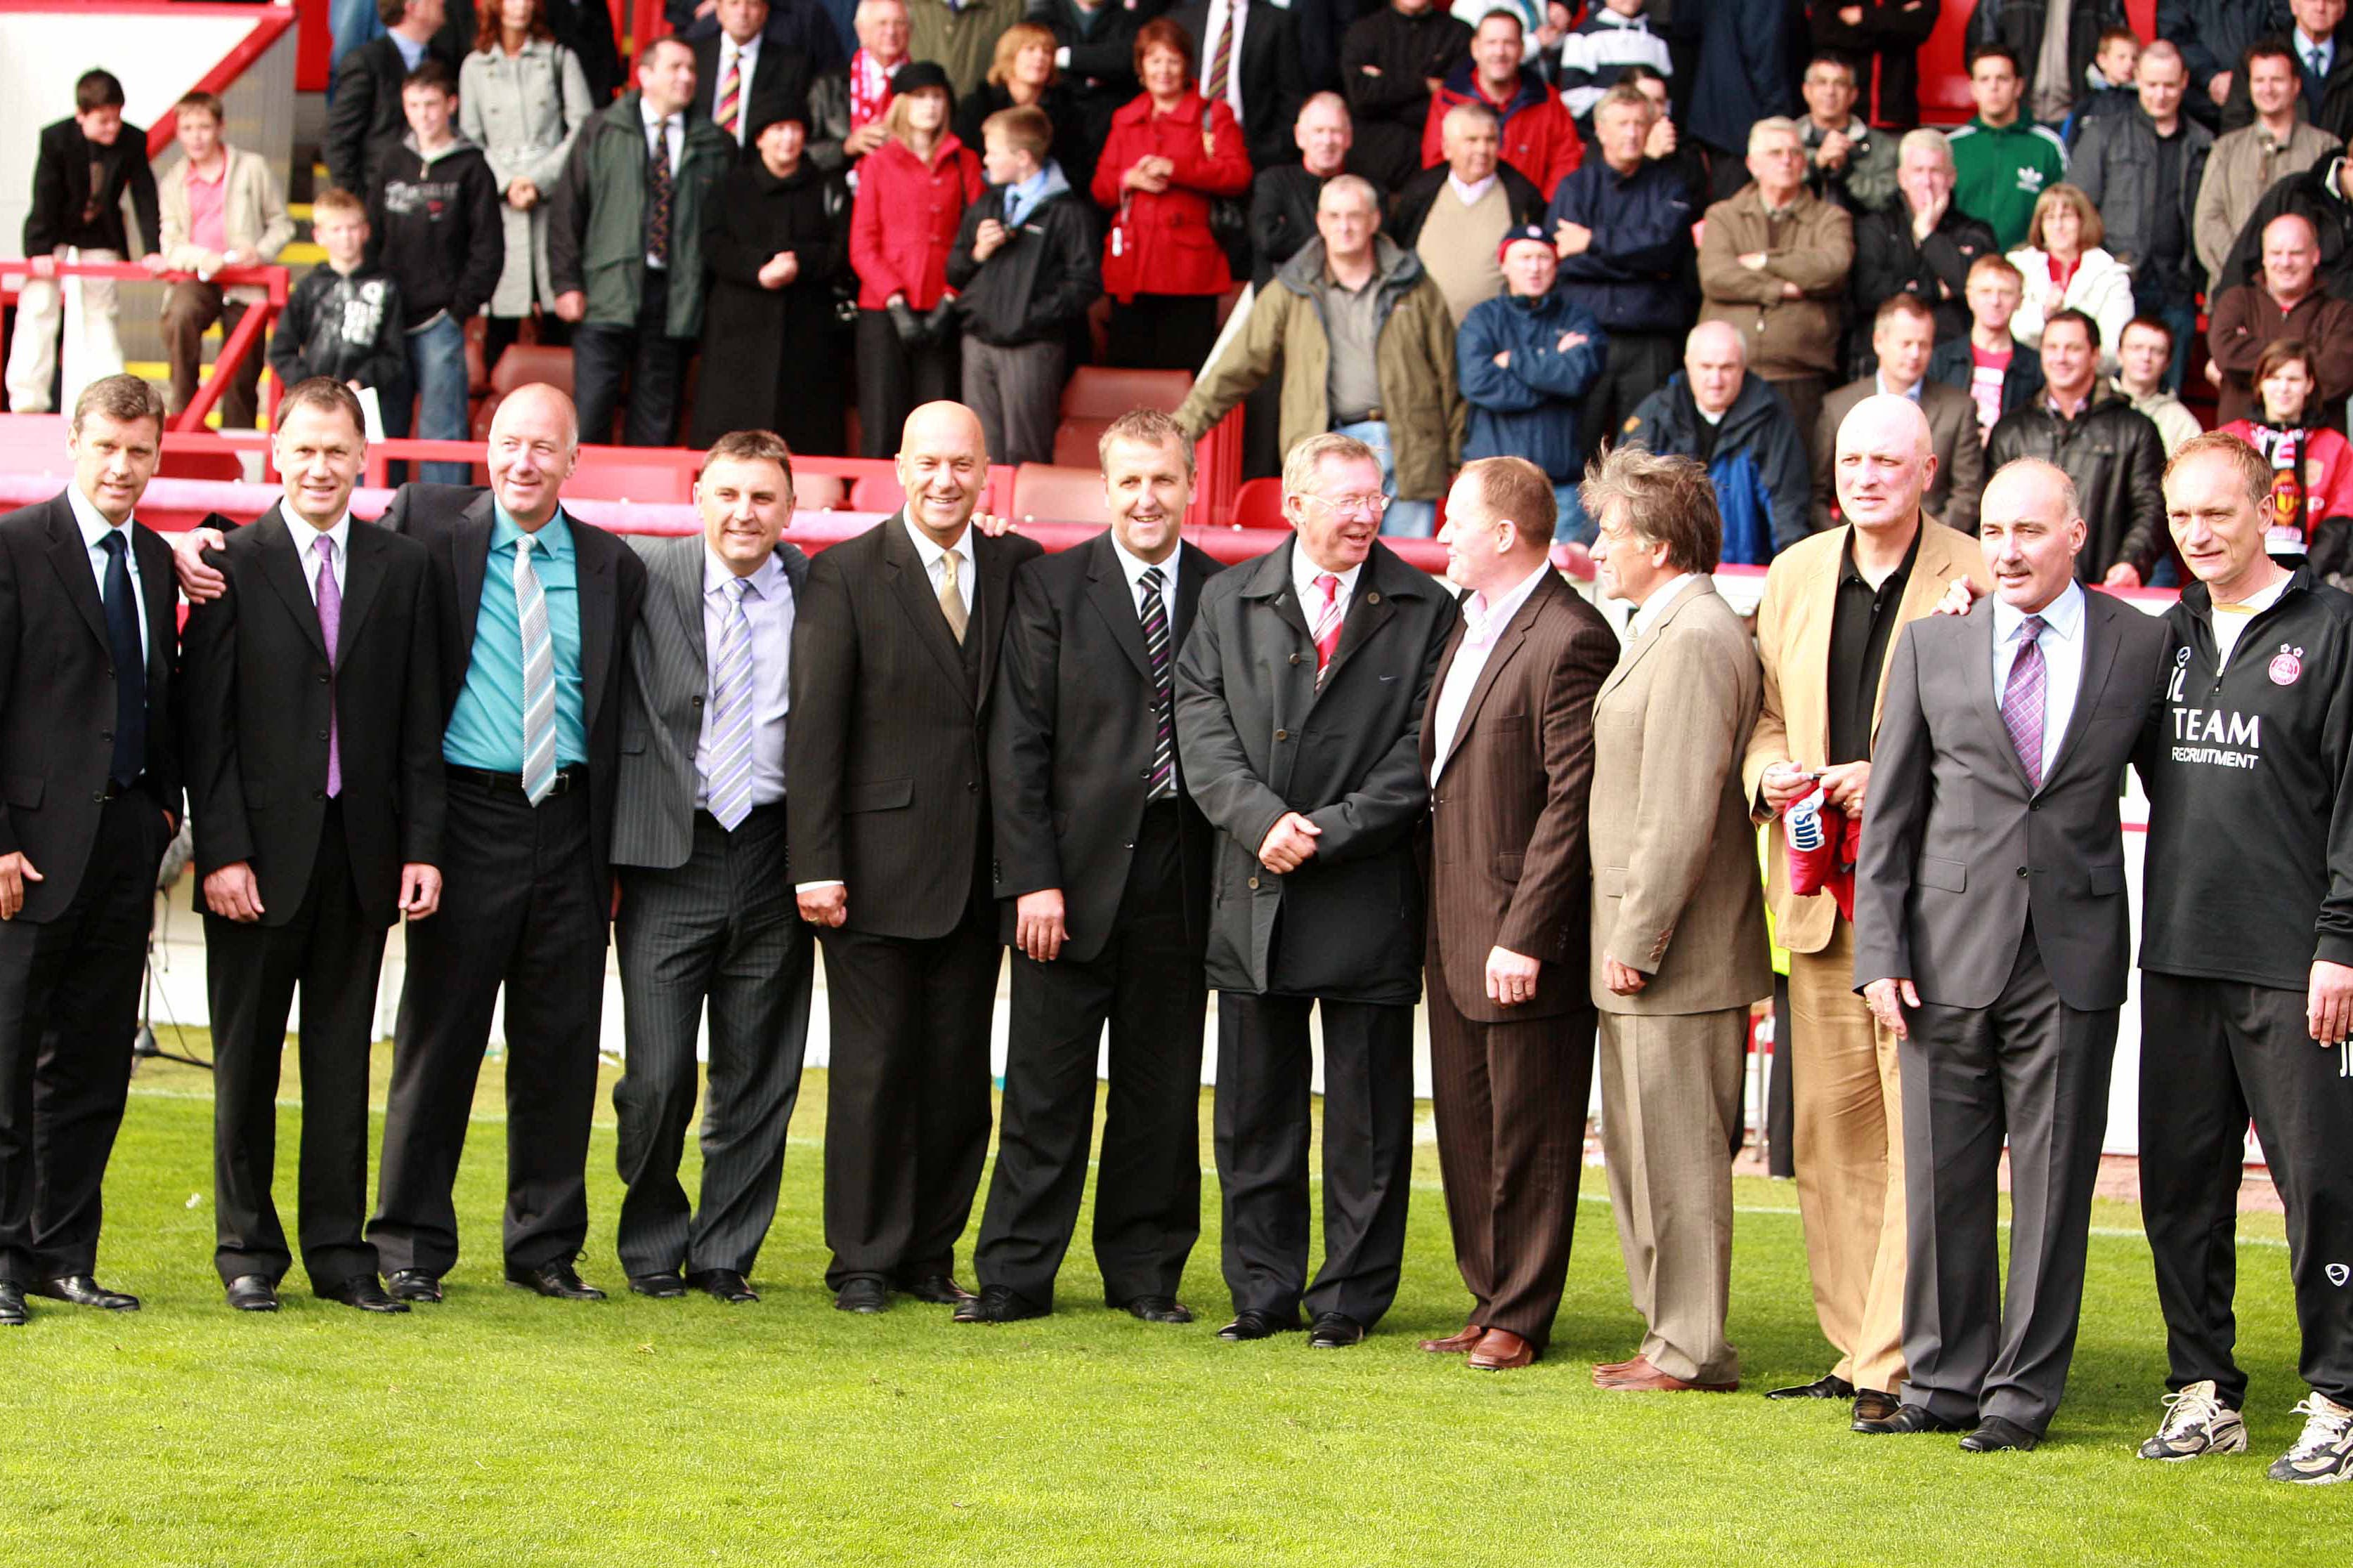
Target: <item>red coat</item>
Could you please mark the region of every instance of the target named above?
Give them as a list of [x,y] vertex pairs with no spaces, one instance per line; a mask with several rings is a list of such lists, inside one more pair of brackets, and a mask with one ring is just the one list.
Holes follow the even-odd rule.
[[1453,70],[1431,97],[1423,138],[1423,166],[1433,167],[1443,162],[1442,121],[1450,110],[1467,101],[1482,101],[1503,116],[1500,158],[1550,197],[1560,180],[1580,165],[1583,147],[1572,118],[1556,91],[1524,67],[1516,91],[1509,104],[1497,105],[1477,88],[1474,67],[1466,60]]
[[965,209],[985,188],[979,159],[952,133],[943,132],[935,142],[930,165],[923,164],[902,142],[887,140],[860,163],[849,240],[850,261],[860,281],[859,308],[881,310],[894,292],[903,292],[910,307],[920,313],[933,309],[945,290],[945,268]]
[[[1140,95],[1116,111],[1097,163],[1092,194],[1100,205],[1112,211],[1102,268],[1104,291],[1124,304],[1140,294],[1222,295],[1233,281],[1222,247],[1209,226],[1211,197],[1243,195],[1250,187],[1253,173],[1240,129],[1224,100],[1208,106],[1208,133],[1203,135],[1204,100],[1195,90],[1166,115],[1154,115],[1150,95]],[[1152,153],[1166,158],[1176,166],[1168,190],[1161,194],[1122,189],[1122,178],[1138,160]]]

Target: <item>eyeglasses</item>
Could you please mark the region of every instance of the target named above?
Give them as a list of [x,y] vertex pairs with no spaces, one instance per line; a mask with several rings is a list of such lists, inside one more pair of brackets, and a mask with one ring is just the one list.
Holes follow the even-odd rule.
[[1366,512],[1377,517],[1381,515],[1390,503],[1390,497],[1375,491],[1368,494],[1326,497],[1313,493],[1305,494],[1302,499],[1326,506],[1336,512]]

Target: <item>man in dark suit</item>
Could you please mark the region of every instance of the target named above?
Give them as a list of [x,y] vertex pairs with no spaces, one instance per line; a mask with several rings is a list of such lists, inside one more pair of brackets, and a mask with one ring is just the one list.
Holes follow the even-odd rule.
[[[1458,613],[1451,595],[1376,541],[1384,503],[1378,458],[1356,438],[1331,432],[1298,443],[1284,464],[1284,508],[1296,539],[1219,577],[1205,595],[1177,667],[1177,733],[1187,787],[1219,833],[1207,978],[1220,993],[1215,1141],[1223,1195],[1223,1268],[1236,1313],[1219,1337],[1244,1342],[1298,1328],[1302,1300],[1314,1314],[1311,1346],[1356,1345],[1388,1308],[1398,1283],[1409,1187],[1412,1129],[1412,1017],[1422,952],[1421,893],[1410,834],[1430,799],[1417,744],[1435,668]],[[1324,1264],[1312,1285],[1306,1280],[1311,1068],[1309,1013],[1320,1006],[1324,1066]]]
[[771,8],[766,0],[719,0],[716,29],[693,40],[696,88],[689,111],[691,118],[710,121],[734,144],[742,160],[757,156],[753,129],[781,118],[800,117],[815,74],[811,58],[806,50],[765,36]]
[[427,58],[440,59],[455,78],[470,40],[459,48],[443,32],[447,0],[377,0],[377,11],[388,32],[345,54],[338,64],[322,151],[331,184],[365,197],[373,192],[383,150],[397,144],[406,131],[402,99],[404,79]]
[[1149,1322],[1191,1321],[1176,1293],[1199,1225],[1198,1112],[1210,829],[1186,795],[1174,739],[1174,667],[1206,581],[1222,565],[1177,535],[1194,484],[1193,446],[1166,415],[1144,409],[1114,420],[1099,443],[1111,527],[1089,543],[1035,560],[1017,575],[988,742],[1002,936],[1012,948],[1011,1018],[997,1156],[975,1261],[981,1294],[957,1310],[957,1321],[1000,1322],[1046,1314],[1085,1185],[1099,1046],[1109,1023],[1111,1086],[1094,1206],[1094,1247],[1107,1302]]
[[1590,869],[1586,840],[1595,694],[1618,662],[1619,641],[1605,619],[1550,568],[1556,495],[1543,470],[1524,458],[1496,457],[1468,463],[1448,496],[1448,578],[1469,592],[1464,617],[1442,654],[1419,734],[1421,765],[1430,780],[1429,1016],[1440,1159],[1458,1265],[1473,1300],[1465,1328],[1422,1349],[1467,1354],[1472,1369],[1506,1370],[1528,1365],[1544,1352],[1558,1306],[1573,1241],[1598,1018],[1586,981]]
[[118,1310],[136,1310],[136,1297],[105,1289],[94,1280],[104,1173],[125,1104],[140,988],[159,863],[176,828],[183,796],[171,710],[176,622],[170,549],[132,515],[159,460],[164,405],[145,381],[120,374],[93,382],[79,395],[68,431],[74,478],[59,497],[0,517],[0,1327],[26,1323],[26,1293]]
[[[2107,1085],[2131,953],[2117,785],[2165,676],[2166,623],[2073,582],[2087,532],[2070,480],[2052,464],[2023,458],[1998,471],[1985,491],[1979,536],[1995,592],[1965,616],[1930,616],[1905,628],[1886,678],[1855,885],[1854,979],[1880,1022],[1898,1037],[1909,1216],[1902,1406],[1885,1420],[1853,1423],[1866,1434],[1963,1431],[1966,1452],[2032,1448],[2042,1437],[2063,1394],[2078,1325],[2091,1205],[2107,1115]],[[2013,1216],[2005,1306],[1997,1236],[1998,1170],[2005,1131],[2011,1154]]]
[[[807,558],[780,539],[795,506],[788,448],[773,432],[726,434],[710,448],[693,491],[704,531],[688,538],[633,540],[649,570],[648,605],[630,650],[612,854],[619,877],[616,931],[627,1035],[627,1070],[613,1090],[624,1197],[617,1250],[635,1292],[674,1299],[691,1286],[732,1305],[757,1300],[746,1279],[774,1216],[787,1130],[800,1080],[811,994],[813,944],[792,903],[786,834],[785,758],[790,645]],[[708,1008],[710,1082],[701,1132],[702,1176],[700,1209],[691,1211],[677,1169],[696,1102],[696,1044]]]
[[1240,121],[1252,166],[1261,171],[1297,157],[1291,129],[1308,90],[1298,22],[1292,11],[1267,0],[1197,0],[1168,11],[1169,19],[1185,28],[1196,45],[1198,89],[1205,100],[1225,100]]
[[300,1231],[305,1269],[319,1297],[373,1312],[406,1311],[380,1288],[375,1250],[365,1242],[369,1058],[385,931],[396,919],[425,920],[438,906],[443,799],[438,613],[425,546],[352,520],[348,504],[365,461],[364,416],[349,387],[324,376],[297,384],[281,405],[274,451],[285,494],[254,526],[238,530],[213,560],[228,588],[189,616],[181,666],[181,709],[215,1050],[216,1268],[237,1310],[271,1311],[292,1256],[272,1195],[280,1059],[294,989],[301,986],[300,1068],[303,1104]]
[[971,520],[987,481],[988,456],[976,416],[956,403],[922,405],[907,417],[895,465],[906,503],[878,527],[824,552],[811,568],[794,631],[786,812],[798,906],[825,944],[833,1050],[828,1080],[824,1228],[833,1255],[827,1278],[841,1310],[884,1311],[892,1289],[950,1306],[969,1298],[953,1278],[953,1249],[968,1218],[989,1134],[989,1031],[999,958],[988,853],[987,721],[1016,567],[1039,552],[1028,539],[983,537]]

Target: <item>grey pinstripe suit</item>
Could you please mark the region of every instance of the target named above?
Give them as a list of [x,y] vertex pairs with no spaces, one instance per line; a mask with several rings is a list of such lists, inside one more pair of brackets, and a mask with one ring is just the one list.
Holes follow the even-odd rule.
[[[793,903],[782,802],[757,807],[731,833],[698,806],[697,746],[712,682],[703,619],[705,542],[700,537],[631,542],[648,564],[649,590],[625,691],[613,852],[622,894],[615,932],[624,994],[627,1069],[615,1087],[618,1171],[628,1188],[619,1216],[617,1252],[629,1277],[721,1269],[748,1273],[773,1219],[789,1119],[797,1095],[810,1006],[813,945]],[[700,1134],[703,1163],[701,1203],[692,1212],[677,1172],[696,1097],[696,1037],[707,1006],[710,1030],[708,1104]],[[776,552],[797,605],[808,563],[797,548],[780,543]]]

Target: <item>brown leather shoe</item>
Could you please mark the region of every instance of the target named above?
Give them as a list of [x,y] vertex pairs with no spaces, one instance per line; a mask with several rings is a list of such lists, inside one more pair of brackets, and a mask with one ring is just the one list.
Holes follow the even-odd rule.
[[1467,1365],[1473,1370],[1489,1371],[1512,1370],[1530,1365],[1535,1358],[1534,1346],[1521,1336],[1503,1329],[1490,1329],[1469,1356]]
[[1469,1352],[1475,1348],[1487,1331],[1472,1321],[1455,1333],[1445,1338],[1422,1340],[1418,1342],[1418,1349],[1427,1352],[1443,1354],[1457,1354]]
[[1638,1366],[1649,1364],[1638,1352],[1637,1356],[1625,1361],[1599,1363],[1595,1363],[1591,1378],[1598,1386],[1612,1378],[1622,1375]]
[[1618,1392],[1697,1392],[1729,1393],[1737,1391],[1737,1381],[1726,1384],[1702,1384],[1676,1378],[1659,1370],[1644,1357],[1638,1357],[1634,1364],[1624,1371],[1605,1380],[1597,1376],[1597,1386]]

